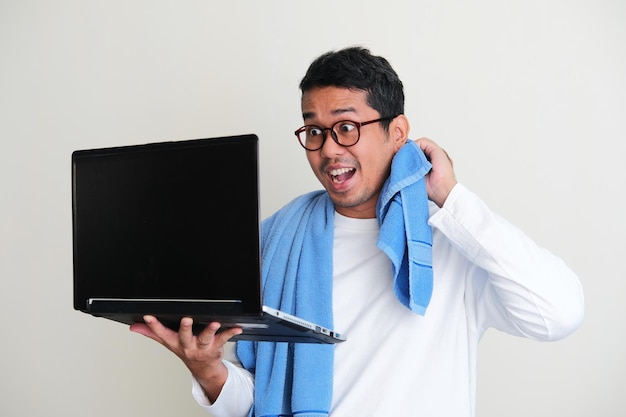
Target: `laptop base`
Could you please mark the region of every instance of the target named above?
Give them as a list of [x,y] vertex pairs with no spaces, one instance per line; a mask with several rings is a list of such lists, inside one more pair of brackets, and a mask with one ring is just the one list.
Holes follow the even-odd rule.
[[225,305],[220,306],[224,313],[210,314],[204,314],[198,311],[212,302],[183,303],[187,306],[184,313],[179,311],[180,301],[125,300],[93,299],[89,301],[85,313],[126,324],[143,323],[143,315],[153,315],[165,326],[175,331],[179,330],[181,318],[188,317],[193,318],[192,332],[197,335],[211,322],[220,322],[223,328],[242,327],[243,333],[232,338],[233,341],[237,340],[329,344],[342,342],[346,340],[343,336],[332,331],[281,312],[267,307],[263,307],[264,312],[247,314],[229,312],[229,307]]

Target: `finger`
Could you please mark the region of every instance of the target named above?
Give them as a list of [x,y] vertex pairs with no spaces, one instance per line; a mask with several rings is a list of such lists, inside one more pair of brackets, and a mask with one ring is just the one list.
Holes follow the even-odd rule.
[[448,162],[450,166],[453,166],[453,162],[448,153],[442,148],[429,138],[423,137],[416,141],[418,145],[422,150],[427,157],[430,162],[436,161],[440,163]]
[[155,317],[147,314],[144,318],[145,325],[149,328],[153,339],[167,346],[171,346],[175,343],[176,337],[176,332],[170,329],[165,326]]
[[192,327],[193,329],[193,319],[189,317],[185,317],[181,319],[178,335],[179,340],[181,344],[185,347],[190,347],[193,343],[194,337]]
[[218,322],[210,322],[200,334],[198,334],[197,341],[199,347],[204,348],[210,346],[213,342],[215,338],[216,334],[221,327],[221,324]]
[[438,146],[434,141],[429,138],[425,137],[422,137],[416,140],[416,141],[419,147],[424,151],[431,150],[435,147],[439,147]]
[[432,144],[433,142],[433,141],[426,137],[422,137],[420,138],[415,140],[415,141],[420,147],[420,148],[424,149],[428,144]]
[[433,145],[435,145],[434,142],[427,138],[423,137],[415,141],[426,157],[428,161],[431,161],[431,155],[433,151]]
[[129,328],[129,330],[135,333],[137,333],[149,338],[157,341],[160,342],[160,340],[152,330],[144,323],[133,323]]
[[220,348],[233,337],[242,333],[244,330],[240,327],[236,327],[222,328],[220,323],[215,322],[209,324],[202,333],[198,335],[198,346],[202,348],[209,346]]
[[243,329],[240,327],[235,327],[231,328],[228,328],[221,332],[217,335],[220,340],[219,341],[220,345],[222,346],[227,342],[233,337],[235,336],[243,333]]

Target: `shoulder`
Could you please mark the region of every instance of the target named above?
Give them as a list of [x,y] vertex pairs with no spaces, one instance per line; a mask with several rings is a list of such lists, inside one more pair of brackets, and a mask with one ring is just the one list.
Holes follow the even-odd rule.
[[294,216],[300,216],[307,211],[308,208],[319,206],[320,204],[325,206],[331,201],[326,191],[322,190],[318,190],[311,192],[299,196],[295,198],[262,222],[262,227],[271,227],[272,224],[277,221],[281,221],[287,219],[293,219]]

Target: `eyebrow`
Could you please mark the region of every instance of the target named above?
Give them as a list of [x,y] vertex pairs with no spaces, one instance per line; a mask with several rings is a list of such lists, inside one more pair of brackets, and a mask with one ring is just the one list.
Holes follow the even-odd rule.
[[[339,115],[347,113],[356,113],[356,109],[353,107],[348,107],[346,108],[342,108],[336,109],[332,111],[331,112],[332,115]],[[305,120],[315,118],[316,115],[315,112],[306,112],[304,113],[303,114],[303,120]]]

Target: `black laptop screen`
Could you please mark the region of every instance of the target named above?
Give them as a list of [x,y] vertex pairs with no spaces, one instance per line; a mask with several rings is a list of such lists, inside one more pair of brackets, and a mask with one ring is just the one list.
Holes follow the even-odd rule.
[[118,298],[240,300],[245,308],[255,311],[260,310],[259,280],[257,144],[256,135],[240,137],[187,141],[73,152],[74,292],[76,309],[84,310],[88,298]]

